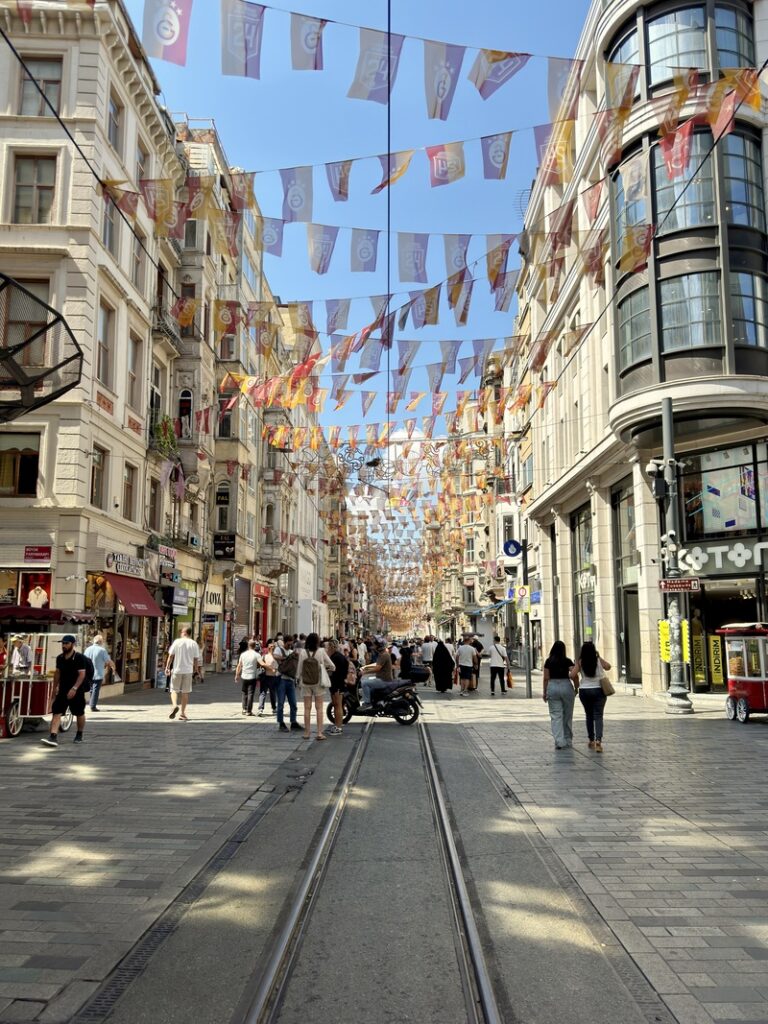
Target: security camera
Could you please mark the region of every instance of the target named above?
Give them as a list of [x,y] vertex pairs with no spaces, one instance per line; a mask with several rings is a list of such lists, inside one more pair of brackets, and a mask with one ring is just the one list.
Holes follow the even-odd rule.
[[653,459],[646,464],[645,469],[645,473],[649,476],[654,476],[658,473],[660,468],[658,463]]

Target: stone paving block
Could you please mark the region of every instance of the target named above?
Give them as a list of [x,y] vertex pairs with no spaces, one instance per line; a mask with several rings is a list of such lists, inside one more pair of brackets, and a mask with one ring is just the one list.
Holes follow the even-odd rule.
[[729,1003],[733,1004],[744,1003],[757,1003],[765,1001],[765,997],[758,989],[745,986],[740,987],[730,986],[711,986],[699,988],[691,988],[690,994],[703,1003]]
[[52,1000],[38,1018],[41,1024],[69,1024],[75,1014],[98,989],[98,982],[76,980],[69,984],[56,998]]
[[12,1022],[23,1022],[36,1020],[41,1012],[45,1010],[46,1004],[43,1002],[28,1000],[14,1000],[8,1004],[6,1008],[1,1011],[3,1021]]

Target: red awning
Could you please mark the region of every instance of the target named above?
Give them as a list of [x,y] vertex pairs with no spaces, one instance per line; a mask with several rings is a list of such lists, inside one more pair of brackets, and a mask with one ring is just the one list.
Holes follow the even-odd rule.
[[48,608],[38,609],[24,606],[0,605],[0,620],[14,620],[22,622],[32,622],[36,621],[57,624],[68,622],[93,622],[93,615],[89,613],[63,610]]
[[105,575],[125,609],[126,613],[130,615],[148,617],[163,617],[163,613],[150,594],[146,586],[141,580],[106,572]]

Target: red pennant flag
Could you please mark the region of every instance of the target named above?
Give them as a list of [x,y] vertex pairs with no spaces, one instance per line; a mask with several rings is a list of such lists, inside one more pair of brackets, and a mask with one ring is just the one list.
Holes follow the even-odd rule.
[[[694,119],[693,117],[675,130],[666,133],[658,143],[664,160],[667,176],[670,180],[685,175],[690,161],[691,142],[694,124]],[[715,129],[715,138],[719,137]]]
[[599,210],[605,179],[601,178],[598,182],[593,185],[582,194],[584,202],[585,209],[589,225],[593,224],[597,216]]
[[166,0],[145,0],[142,42],[148,56],[174,63],[181,66],[186,65],[187,45],[193,0],[174,0],[172,5]]
[[466,171],[463,142],[455,142],[431,147],[427,147],[426,151],[430,166],[430,185],[434,187],[452,183],[464,177]]

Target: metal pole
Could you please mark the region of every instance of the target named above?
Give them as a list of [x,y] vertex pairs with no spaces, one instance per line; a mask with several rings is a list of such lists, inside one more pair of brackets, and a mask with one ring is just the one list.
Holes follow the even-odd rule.
[[528,531],[526,518],[523,523],[522,558],[522,567],[523,585],[527,590],[527,604],[523,616],[523,641],[526,689],[526,699],[532,699],[532,693],[530,626],[530,595],[528,575]]
[[[681,577],[677,553],[680,538],[677,466],[674,445],[673,411],[671,398],[663,398],[662,403],[662,425],[663,469],[665,484],[665,524],[667,555],[666,576],[671,579]],[[682,643],[682,622],[678,597],[673,594],[667,601],[667,613],[670,629],[670,677],[666,712],[672,714],[688,714],[694,712],[685,679]]]

